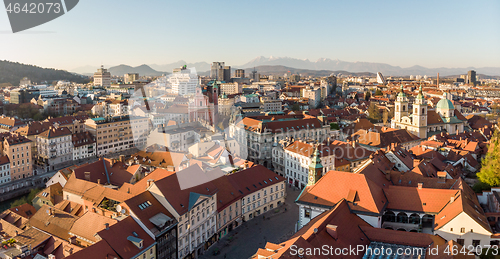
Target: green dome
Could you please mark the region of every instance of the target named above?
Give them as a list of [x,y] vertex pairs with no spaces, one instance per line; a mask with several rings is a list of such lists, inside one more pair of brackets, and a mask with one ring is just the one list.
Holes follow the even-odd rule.
[[436,106],[437,109],[442,109],[453,110],[455,109],[453,103],[448,99],[444,98],[439,101]]

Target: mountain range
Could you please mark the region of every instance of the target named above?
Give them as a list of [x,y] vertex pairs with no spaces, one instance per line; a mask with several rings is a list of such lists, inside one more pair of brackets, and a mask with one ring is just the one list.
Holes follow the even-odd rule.
[[[442,76],[448,76],[465,74],[470,70],[475,70],[479,74],[494,76],[500,76],[500,67],[480,67],[448,68],[444,67],[436,68],[428,68],[416,65],[409,67],[392,66],[384,63],[362,62],[352,62],[322,58],[315,61],[311,61],[307,59],[299,59],[287,57],[267,57],[261,56],[241,65],[232,65],[232,69],[245,68],[248,74],[253,67],[259,67],[264,66],[268,68],[271,66],[281,66],[295,69],[335,71],[348,71],[351,73],[365,72],[374,73],[380,72],[386,76],[397,76],[422,75],[435,76],[438,72]],[[188,63],[182,60],[176,62],[160,65],[156,64],[144,65],[135,68],[125,65],[109,68],[113,75],[122,75],[129,72],[136,72],[142,75],[160,75],[166,73],[161,71],[171,72],[175,68],[185,65],[196,68],[198,73],[206,72],[210,70],[210,63],[204,62]],[[90,70],[86,70],[90,66],[86,66],[77,69],[71,70],[78,73],[87,74],[95,72],[96,68]],[[266,70],[260,70],[259,73],[266,73]]]

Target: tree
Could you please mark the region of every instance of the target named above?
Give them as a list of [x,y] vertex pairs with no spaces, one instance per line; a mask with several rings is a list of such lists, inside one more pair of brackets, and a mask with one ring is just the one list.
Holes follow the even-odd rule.
[[300,109],[300,105],[296,103],[294,104],[293,105],[291,109],[293,110],[291,111],[299,111]]
[[483,183],[493,187],[500,186],[500,143],[499,139],[500,135],[498,129],[494,134],[490,141],[490,143],[488,147],[488,151],[485,157],[482,162],[481,170],[477,173],[477,177],[479,181]]
[[371,92],[369,91],[368,90],[365,94],[365,101],[368,101],[371,97]]
[[376,90],[374,95],[377,96],[382,96],[383,94],[381,90],[379,89]]
[[339,130],[340,128],[338,124],[336,123],[331,123],[330,126],[331,130]]
[[379,110],[378,106],[373,102],[372,102],[369,107],[368,112],[369,113],[368,118],[372,120],[372,121],[379,122],[382,117]]

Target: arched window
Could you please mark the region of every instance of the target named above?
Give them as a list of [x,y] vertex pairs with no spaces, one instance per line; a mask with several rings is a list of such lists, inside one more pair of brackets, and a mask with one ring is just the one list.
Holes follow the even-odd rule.
[[425,108],[422,108],[422,114],[425,114]]
[[403,105],[402,107],[402,111],[406,111],[406,106]]
[[397,218],[397,222],[402,223],[408,223],[408,217],[406,213],[402,212],[400,212],[399,214],[398,212]]

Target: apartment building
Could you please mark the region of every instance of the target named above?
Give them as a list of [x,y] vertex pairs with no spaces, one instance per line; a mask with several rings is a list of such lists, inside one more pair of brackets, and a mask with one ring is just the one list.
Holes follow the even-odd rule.
[[0,184],[6,183],[11,181],[10,170],[10,161],[8,156],[0,156]]
[[281,100],[273,100],[269,98],[265,98],[267,99],[262,100],[263,107],[262,108],[264,112],[280,112],[282,111],[282,107],[283,105]]
[[83,115],[68,116],[53,118],[49,118],[44,121],[45,122],[50,122],[53,126],[60,127],[67,127],[71,132],[72,133],[77,133],[85,131],[85,122],[89,117],[89,116],[85,114]]
[[[242,220],[247,221],[266,212],[276,208],[281,205],[284,204],[286,196],[286,179],[263,167],[263,166],[258,165],[239,172],[234,173],[227,176],[230,182],[234,184],[235,188],[238,188],[238,192],[242,197],[240,203]],[[238,203],[235,203],[234,207],[235,211],[238,211]]]
[[146,143],[146,137],[149,132],[149,118],[137,117],[130,118],[127,116],[119,116],[117,117],[112,117],[106,118],[100,117],[87,119],[85,123],[86,130],[90,132],[95,137],[97,145],[97,156],[102,156],[106,154],[124,151],[134,147],[134,145],[138,147],[143,147]]
[[241,157],[248,157],[248,160],[263,165],[268,168],[272,168],[272,151],[273,145],[279,141],[288,137],[314,140],[322,142],[330,135],[330,126],[325,118],[321,116],[321,120],[315,117],[304,114],[296,115],[276,115],[254,116],[249,116],[230,124],[229,129],[229,135],[240,143],[240,151]]
[[31,177],[33,173],[31,154],[31,140],[25,137],[18,134],[5,132],[0,134],[0,138],[2,141],[2,146],[1,151],[3,156],[8,156],[10,163],[10,172],[11,180],[16,180]]
[[117,100],[107,99],[104,101],[100,102],[96,104],[92,107],[92,114],[103,117],[114,116],[122,116],[129,115],[129,111],[128,100],[123,100],[119,99]]
[[[172,173],[162,169],[154,170],[170,176],[156,181],[151,179],[148,189],[159,202],[169,210],[178,223],[177,231],[178,241],[178,258],[195,258],[203,253],[216,239],[217,194],[217,187],[211,182],[203,182],[199,177],[205,174],[200,167],[196,165],[188,168],[177,173]],[[202,181],[194,187],[190,187],[190,178]],[[190,188],[181,189],[181,185],[185,185]]]
[[51,126],[49,129],[43,132],[36,137],[38,155],[38,159],[47,166],[49,170],[53,170],[63,165],[68,163],[72,163],[73,159],[73,149],[72,134],[70,130],[65,127],[61,127],[57,128]]
[[221,95],[222,94],[230,95],[235,94],[242,93],[242,84],[235,82],[231,83],[221,83],[219,86]]
[[[313,152],[315,148],[314,142],[307,142],[300,140],[292,141],[289,139],[280,141],[278,145],[273,148],[273,164],[276,173],[287,178],[289,183],[297,187],[304,188],[308,182],[308,177],[309,165],[311,164]],[[349,143],[336,140],[331,141],[330,139],[316,146],[320,152],[320,157],[323,168],[322,175],[331,170],[344,171],[349,172],[366,161],[373,152],[368,150],[353,142]]]
[[88,158],[95,157],[97,152],[96,141],[95,137],[87,131],[83,132],[77,133],[72,134],[71,139],[72,139],[73,147],[73,160],[76,161],[82,159],[86,159]]

